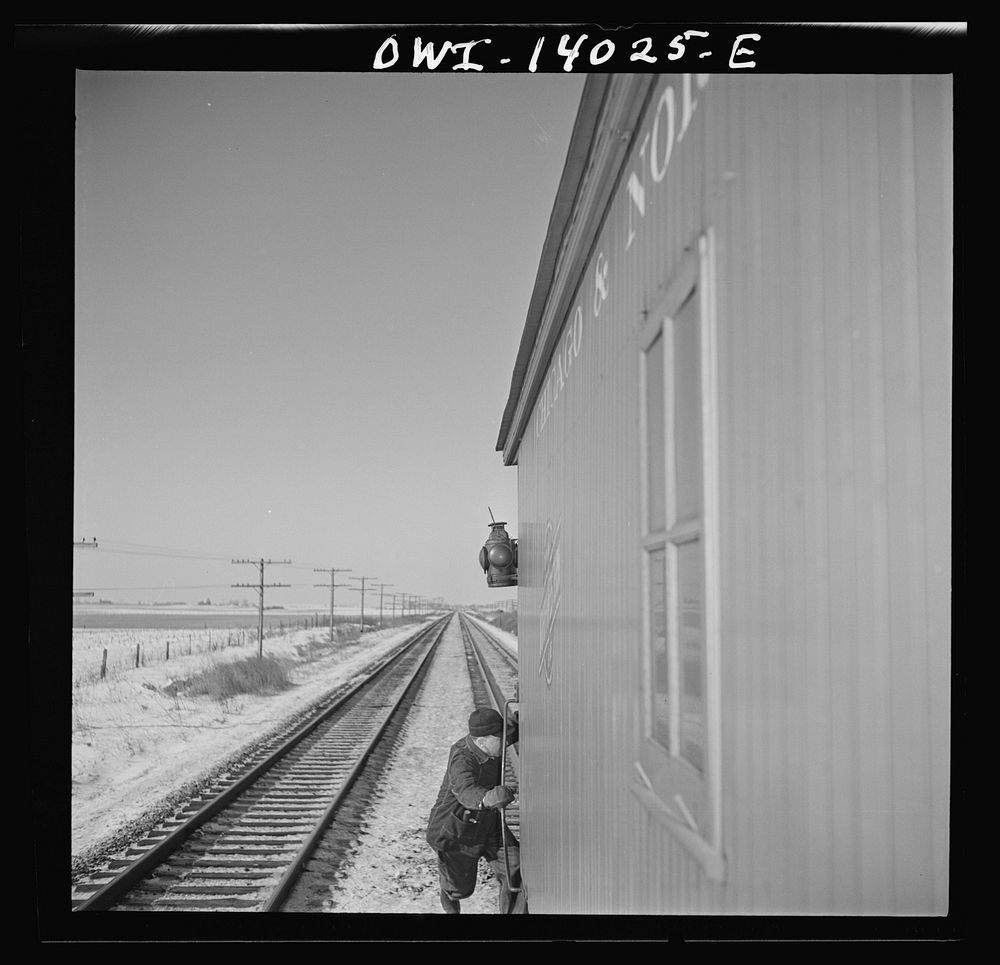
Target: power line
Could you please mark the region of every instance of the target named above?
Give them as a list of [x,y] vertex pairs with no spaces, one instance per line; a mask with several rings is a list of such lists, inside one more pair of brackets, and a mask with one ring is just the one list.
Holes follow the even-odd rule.
[[106,552],[125,553],[131,553],[135,555],[147,555],[224,561],[232,558],[233,554],[222,554],[211,551],[160,546],[153,544],[143,544],[117,540],[102,540]]
[[150,586],[119,586],[85,587],[83,589],[100,592],[144,590],[187,590],[220,589],[231,587],[227,584],[216,584],[214,585],[158,585]]
[[[102,552],[123,555],[147,556],[174,559],[188,559],[210,561],[231,562],[236,553],[223,554],[214,552],[161,546],[154,544],[142,544],[119,540],[102,540],[100,547]],[[89,548],[98,546],[96,539],[92,542],[74,543],[74,547],[83,547]],[[307,570],[313,569],[309,564],[289,564],[292,568]],[[307,586],[311,584],[295,584],[299,586]]]
[[199,560],[209,562],[217,561],[221,562],[225,561],[228,557],[218,556],[209,556],[187,555],[179,553],[170,553],[146,551],[117,549],[104,548],[104,552],[119,555],[127,555],[177,559],[186,559]]
[[188,548],[169,547],[158,544],[151,544],[139,543],[123,540],[104,538],[103,543],[141,549],[164,550],[168,550],[173,552],[192,553],[206,553],[211,551],[203,550],[195,550]]
[[[101,554],[110,553],[121,555],[146,556],[170,559],[185,559],[208,562],[216,561],[247,562],[257,565],[258,560],[234,560],[234,554],[223,555],[207,551],[161,546],[157,544],[144,544],[121,540],[102,539],[99,545],[95,538],[91,541],[74,542],[74,548],[97,548]],[[195,590],[224,588],[228,585],[218,584],[211,585],[200,584],[196,585],[168,585],[111,587],[85,587],[89,590],[110,591],[145,590]],[[329,568],[312,566],[305,564],[293,564],[290,560],[268,561],[290,566],[296,569],[329,572]],[[400,594],[402,611],[404,615],[408,608],[412,608],[416,597],[411,594]],[[279,584],[283,587],[316,587],[320,584],[297,583],[293,584]],[[362,585],[362,630],[363,622],[364,589]],[[365,577],[365,579],[374,581],[378,577]],[[227,586],[243,586],[243,584],[230,584]],[[256,590],[260,584],[252,584]],[[395,611],[395,594],[393,594]],[[394,586],[390,583],[383,586]]]

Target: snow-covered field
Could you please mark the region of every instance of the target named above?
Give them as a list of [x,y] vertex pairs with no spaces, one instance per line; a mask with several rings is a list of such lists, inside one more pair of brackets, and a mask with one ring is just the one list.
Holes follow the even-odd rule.
[[324,692],[352,678],[398,643],[409,631],[403,628],[365,634],[363,640],[316,651],[315,646],[326,638],[326,630],[301,630],[265,640],[264,654],[286,661],[293,687],[273,696],[241,696],[219,702],[209,697],[171,696],[167,689],[175,681],[189,677],[213,663],[252,656],[254,649],[233,648],[211,653],[178,654],[170,660],[136,668],[72,688],[71,845],[74,856],[84,853],[122,826],[135,821],[177,787],[205,773]]
[[250,654],[249,647],[257,648],[256,632],[245,628],[222,630],[195,629],[182,631],[156,628],[126,629],[96,628],[73,628],[73,685],[99,681],[104,671],[106,678],[116,679],[134,670],[137,664],[141,667],[189,656],[207,654],[236,647],[244,648],[243,657]]
[[[98,853],[123,827],[141,825],[148,813],[158,811],[171,791],[210,771],[290,715],[333,687],[347,682],[393,648],[413,627],[366,633],[361,641],[329,645],[327,629],[299,630],[264,640],[264,653],[286,662],[293,687],[272,696],[239,697],[220,702],[207,697],[171,696],[170,683],[189,677],[212,662],[248,657],[247,647],[232,647],[209,653],[171,653],[171,660],[121,671],[112,677],[73,686],[71,848],[77,858]],[[434,855],[423,841],[424,822],[439,787],[449,745],[464,733],[472,702],[457,623],[451,623],[400,746],[382,782],[385,788],[359,842],[351,872],[336,882],[298,889],[303,910],[323,911],[439,913]],[[493,913],[495,894],[492,883],[463,904],[463,912]],[[516,649],[516,636],[505,634],[506,641]]]
[[[258,617],[256,608],[229,606],[137,606],[85,604],[73,607],[73,684],[115,677],[133,670],[137,665],[146,666],[196,654],[211,654],[236,647],[256,654]],[[264,611],[264,641],[292,634],[296,629],[314,626],[327,615],[311,610],[281,610]],[[338,615],[338,627],[343,620],[359,623],[359,611],[342,608]],[[365,625],[370,627],[373,617],[369,610]]]

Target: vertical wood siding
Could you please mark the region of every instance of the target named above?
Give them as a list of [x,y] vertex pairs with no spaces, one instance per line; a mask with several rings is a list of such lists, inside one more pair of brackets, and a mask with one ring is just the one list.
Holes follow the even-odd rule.
[[[660,183],[645,178],[645,215],[630,207],[627,184],[663,88],[682,83],[677,74],[657,81],[575,298],[585,314],[581,349],[540,433],[529,420],[518,450],[522,736],[522,846],[532,911],[548,913],[944,914],[947,910],[950,625],[951,93],[948,77],[713,76],[697,94],[697,107]],[[726,880],[715,884],[629,791],[640,733],[642,615],[638,331],[676,273],[686,250],[711,226],[716,239],[720,452],[722,819]],[[551,686],[541,670],[546,525],[560,526],[560,603],[553,627]],[[606,300],[595,299],[598,258],[610,263]]]

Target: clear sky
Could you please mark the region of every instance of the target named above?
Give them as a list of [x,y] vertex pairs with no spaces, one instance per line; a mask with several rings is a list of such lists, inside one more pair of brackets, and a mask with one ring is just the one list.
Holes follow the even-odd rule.
[[[265,581],[294,584],[267,592],[267,604],[328,606],[328,577],[312,568],[350,568],[337,582],[370,575],[391,591],[468,604],[510,598],[515,590],[489,590],[476,560],[493,512],[517,536],[516,468],[504,468],[495,444],[546,229],[584,81],[579,74],[482,75],[81,71],[77,76],[77,138],[74,540],[97,538],[99,549],[74,551],[74,588],[119,601],[256,599],[256,593],[229,585],[255,581],[255,567],[231,564],[231,558],[292,559],[292,565],[267,567]],[[338,589],[338,602],[358,604],[360,594]]]

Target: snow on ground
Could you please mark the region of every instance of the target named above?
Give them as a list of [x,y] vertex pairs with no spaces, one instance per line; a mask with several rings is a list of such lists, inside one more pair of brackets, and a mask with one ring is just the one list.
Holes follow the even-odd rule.
[[73,688],[71,775],[71,853],[82,854],[156,806],[173,790],[205,773],[327,691],[352,679],[411,632],[412,626],[366,633],[361,641],[338,644],[318,659],[308,660],[300,651],[308,651],[310,641],[323,642],[329,632],[323,629],[299,630],[264,641],[264,654],[289,662],[292,688],[272,696],[241,696],[220,702],[208,697],[170,696],[166,689],[173,681],[190,677],[213,662],[243,659],[250,653],[243,647],[210,654],[177,655],[167,662],[137,668],[107,680],[84,684]]

